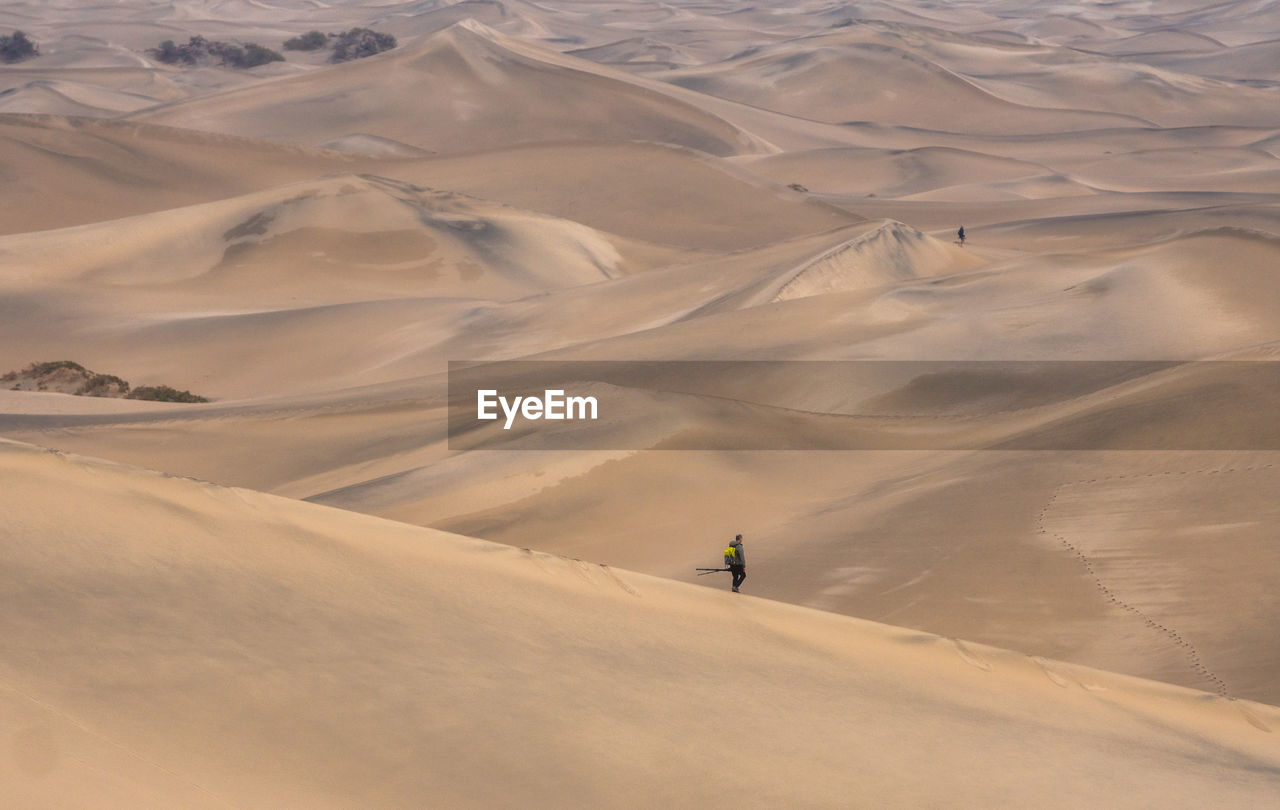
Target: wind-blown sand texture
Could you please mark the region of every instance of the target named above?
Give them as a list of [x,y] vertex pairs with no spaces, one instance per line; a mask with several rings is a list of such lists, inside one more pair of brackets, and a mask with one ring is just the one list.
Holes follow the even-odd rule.
[[1280,762],[1278,709],[1011,652],[704,588],[303,503],[0,442],[0,467],[9,500],[1,533],[7,609],[0,621],[8,648],[0,667],[0,702],[14,754],[0,759],[7,796],[19,806],[345,807],[642,806],[952,806],[1261,806],[1270,800]]
[[[763,376],[689,402],[688,419],[664,424],[649,406],[670,393],[637,387],[605,427],[625,450],[449,450],[446,363],[459,360],[1280,360],[1280,10],[1256,0],[1035,4],[982,0],[707,4],[629,0],[343,2],[213,0],[0,2],[0,34],[21,28],[40,44],[40,57],[0,67],[0,372],[58,359],[211,397],[209,404],[171,404],[0,390],[0,591],[0,782],[26,807],[366,806],[1265,806],[1280,790],[1280,642],[1276,639],[1280,450],[1193,450],[1216,437],[1266,431],[1280,403],[1265,399],[1227,425],[1217,417],[1244,393],[1210,366],[1191,364],[1095,387],[1049,378],[1013,393],[982,369],[927,379]],[[362,26],[396,35],[397,49],[339,65],[311,52],[249,70],[161,65],[146,49],[195,35],[280,48],[287,37]],[[817,441],[837,422],[880,449],[913,435],[911,450],[821,451],[655,450],[716,445],[721,416],[746,408]],[[740,531],[753,561],[743,597],[731,603],[725,579],[694,576]],[[745,781],[734,790],[722,767],[736,749]],[[1081,434],[1103,436],[1096,450],[1060,449]],[[726,689],[742,694],[737,725],[723,706]]]

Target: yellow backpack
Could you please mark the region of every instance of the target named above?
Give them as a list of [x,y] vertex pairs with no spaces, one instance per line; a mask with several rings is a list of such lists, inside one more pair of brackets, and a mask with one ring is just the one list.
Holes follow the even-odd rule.
[[725,550],[724,554],[725,562],[725,566],[728,567],[735,565],[737,562],[736,546],[730,545]]

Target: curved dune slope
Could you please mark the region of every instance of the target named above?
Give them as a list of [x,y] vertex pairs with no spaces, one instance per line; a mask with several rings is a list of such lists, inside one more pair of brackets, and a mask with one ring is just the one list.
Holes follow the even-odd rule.
[[28,113],[97,116],[108,117],[153,106],[158,103],[157,99],[137,93],[119,91],[87,85],[48,79],[38,79],[0,92],[0,113]]
[[760,149],[755,140],[716,116],[593,64],[513,41],[469,19],[418,42],[378,56],[319,72],[270,82],[139,113],[136,119],[195,129],[308,143],[321,143],[356,133],[368,133],[438,152],[467,150],[555,140],[644,140],[678,144],[714,154],[732,154]]
[[556,288],[601,281],[627,272],[623,257],[607,237],[584,226],[475,199],[372,176],[338,175],[223,201],[69,229],[8,237],[0,241],[0,265],[10,267],[9,277],[86,282],[104,286],[201,286],[190,291],[201,296],[221,292],[244,304],[243,284],[254,283],[259,305],[275,297],[328,303],[378,291],[446,297],[511,298]]
[[983,261],[966,254],[960,247],[950,245],[899,222],[887,221],[876,229],[858,236],[816,257],[797,268],[794,273],[784,279],[773,300],[778,301],[880,286],[938,275],[977,266]]
[[456,190],[577,221],[609,232],[657,243],[709,250],[739,250],[844,226],[862,218],[747,173],[730,163],[689,149],[645,143],[585,144],[560,143],[520,147],[469,155],[439,157],[387,168],[397,176],[423,185]]
[[862,32],[827,34],[754,49],[719,63],[663,73],[661,79],[698,92],[812,120],[833,123],[866,121],[948,131],[1008,134],[1086,129],[1142,122],[1127,116],[1081,110],[1034,109],[993,96],[959,74],[909,49],[894,36],[873,36],[868,41]]
[[29,808],[292,806],[459,807],[625,807],[640,803],[708,807],[844,807],[863,804],[1160,807],[1263,806],[1280,786],[1280,710],[734,594],[729,594],[287,500],[0,442],[0,473],[10,494],[0,529],[0,581],[7,609],[0,615],[0,709],[18,745],[0,763],[8,797]]
[[355,169],[358,164],[352,157],[258,141],[143,124],[50,115],[0,114],[0,162],[8,169],[15,193],[0,194],[0,233],[16,233],[52,229],[112,219],[235,196],[268,187]]

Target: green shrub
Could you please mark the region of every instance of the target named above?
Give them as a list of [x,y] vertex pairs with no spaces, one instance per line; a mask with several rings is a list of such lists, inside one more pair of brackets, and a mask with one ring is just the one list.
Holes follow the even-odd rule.
[[[20,371],[12,371],[0,376],[0,382],[18,382],[12,389],[19,390],[23,387],[23,380],[33,381],[39,391],[47,390],[50,385],[77,396],[107,397],[124,397],[132,399],[184,403],[198,403],[209,402],[207,398],[164,385],[156,386],[144,386],[131,390],[129,382],[117,376],[92,372],[75,361],[57,361],[33,362]],[[69,387],[77,383],[78,387],[72,392]],[[57,375],[50,379],[45,379],[51,375]]]
[[86,368],[76,362],[63,360],[63,361],[34,362],[19,372],[11,372],[5,375],[4,380],[16,379],[19,375],[33,377],[40,377],[63,368],[90,374]]
[[166,385],[158,386],[140,386],[132,390],[126,398],[130,399],[168,402],[191,403],[198,403],[209,402],[207,398],[195,395],[185,390],[181,391]]
[[129,383],[117,376],[102,374],[94,374],[74,393],[81,396],[104,397],[127,394],[130,389]]

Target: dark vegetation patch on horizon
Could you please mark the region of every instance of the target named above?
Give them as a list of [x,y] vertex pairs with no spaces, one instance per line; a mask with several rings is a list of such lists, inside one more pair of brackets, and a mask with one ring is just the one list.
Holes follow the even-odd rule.
[[171,40],[166,40],[148,52],[162,63],[192,66],[211,64],[216,59],[219,65],[235,68],[250,68],[277,61],[284,61],[284,57],[277,52],[253,42],[245,42],[243,46],[224,41],[212,40],[197,35],[189,38],[188,42],[180,45]]
[[397,39],[392,35],[358,27],[343,32],[326,34],[317,30],[313,30],[285,41],[283,45],[285,50],[314,51],[332,45],[333,50],[329,61],[337,63],[374,55],[397,47]]
[[22,30],[16,30],[10,35],[0,35],[0,60],[7,64],[11,64],[39,56],[39,49],[37,44],[28,38]]

